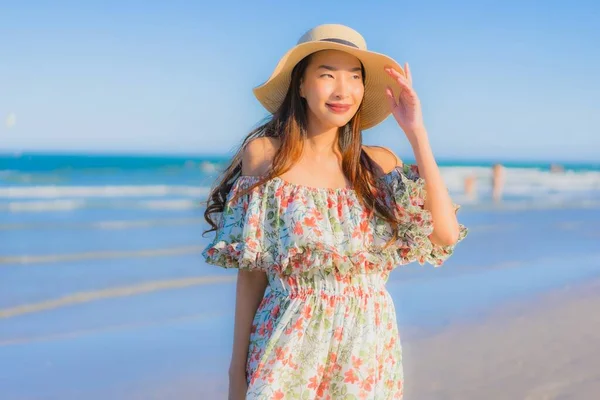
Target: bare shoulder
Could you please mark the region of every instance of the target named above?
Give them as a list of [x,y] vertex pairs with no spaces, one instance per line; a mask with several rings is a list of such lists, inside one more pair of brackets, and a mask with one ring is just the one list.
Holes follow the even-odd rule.
[[242,159],[242,175],[256,175],[258,176],[266,174],[270,168],[274,157],[279,147],[279,140],[276,138],[264,137],[261,137],[250,140],[244,147]]
[[369,146],[363,145],[363,149],[367,154],[377,165],[378,169],[378,173],[382,175],[386,174],[392,171],[395,167],[404,165],[402,161],[391,149],[383,146]]

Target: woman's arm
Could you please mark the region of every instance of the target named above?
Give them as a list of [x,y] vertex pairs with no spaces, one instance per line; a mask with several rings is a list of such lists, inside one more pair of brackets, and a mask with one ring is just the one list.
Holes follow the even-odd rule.
[[428,137],[426,132],[421,132],[413,135],[414,140],[411,140],[411,145],[414,153],[420,176],[424,179],[427,194],[425,202],[425,208],[431,212],[433,221],[434,229],[430,237],[432,242],[439,245],[451,245],[457,242],[459,237],[459,224],[456,217],[455,209],[439,170],[429,143]]
[[[425,181],[425,189],[427,193],[424,207],[431,212],[434,228],[430,238],[433,243],[444,246],[453,244],[457,242],[460,231],[453,204],[443,181],[429,145],[426,134],[418,134],[425,139],[412,140],[411,142],[419,170],[419,174]],[[402,166],[404,162],[390,149],[383,146],[362,146],[379,167],[379,174],[389,173],[393,168]]]
[[[234,327],[234,339],[232,355],[229,370],[230,380],[239,380],[242,376],[245,382],[245,371],[252,323],[258,307],[263,297],[268,282],[266,273],[259,271],[252,271],[238,270],[236,289],[236,301]],[[260,175],[266,172],[269,160],[267,156],[273,151],[266,151],[271,143],[267,138],[259,138],[251,141],[245,146],[242,158],[242,175]]]
[[444,246],[452,245],[458,241],[460,233],[460,227],[456,218],[455,210],[445,185],[442,179],[431,149],[423,120],[421,102],[413,87],[412,76],[409,66],[406,62],[404,72],[398,71],[391,67],[385,68],[389,75],[396,80],[400,88],[397,99],[390,86],[386,89],[391,111],[396,120],[408,139],[413,149],[420,175],[425,181],[426,196],[425,208],[431,212],[434,228],[430,238],[433,243]]
[[265,273],[260,271],[252,271],[238,270],[236,289],[236,300],[234,324],[234,335],[232,356],[229,369],[229,373],[230,379],[237,379],[242,378],[246,379],[245,372],[252,323],[258,307],[264,295],[267,284],[267,278]]

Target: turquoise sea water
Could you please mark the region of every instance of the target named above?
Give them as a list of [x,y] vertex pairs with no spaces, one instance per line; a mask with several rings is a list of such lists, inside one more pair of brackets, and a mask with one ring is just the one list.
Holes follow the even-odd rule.
[[[36,153],[0,154],[0,170],[10,170],[26,172],[57,171],[107,168],[119,170],[178,168],[185,168],[195,164],[210,163],[222,163],[227,161],[227,157],[220,155],[205,155],[197,156],[175,155],[97,154],[52,154]],[[489,167],[498,161],[509,168],[534,168],[544,170],[549,170],[551,164],[558,162],[554,160],[530,162],[521,161],[483,160],[474,161],[454,160],[439,160],[439,166],[482,167]],[[576,171],[600,171],[600,161],[596,162],[569,162],[561,163],[566,169]]]

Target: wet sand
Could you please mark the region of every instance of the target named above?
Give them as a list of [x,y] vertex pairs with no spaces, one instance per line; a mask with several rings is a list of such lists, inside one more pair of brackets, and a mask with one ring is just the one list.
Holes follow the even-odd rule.
[[477,322],[452,326],[428,338],[405,340],[404,357],[406,379],[406,399],[426,400],[431,399],[568,399],[591,400],[600,398],[600,295],[600,280],[580,285],[562,288],[537,297],[527,304],[516,302],[503,306]]

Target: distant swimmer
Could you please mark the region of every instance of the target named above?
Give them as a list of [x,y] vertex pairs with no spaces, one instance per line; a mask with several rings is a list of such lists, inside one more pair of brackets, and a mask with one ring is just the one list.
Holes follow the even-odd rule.
[[560,164],[552,163],[550,166],[550,172],[553,173],[557,173],[564,172],[564,166],[563,166]]
[[475,174],[471,173],[465,178],[464,183],[464,188],[465,194],[468,198],[472,200],[476,199],[477,195],[476,184],[476,178]]
[[492,196],[494,201],[497,202],[501,201],[505,180],[505,168],[500,164],[498,163],[493,165],[492,170]]

